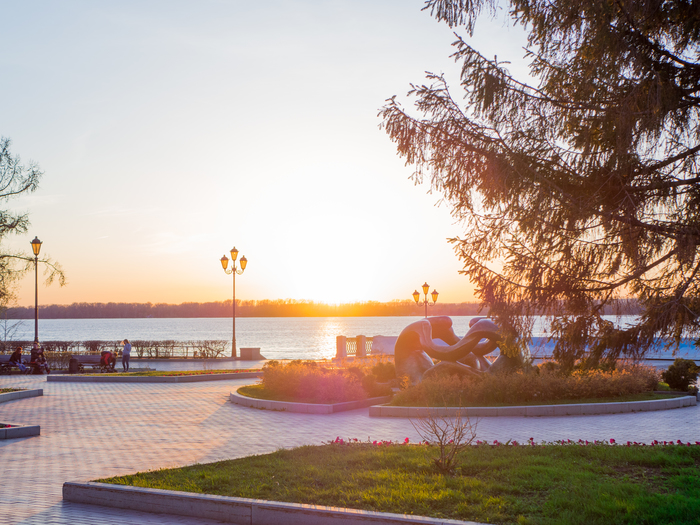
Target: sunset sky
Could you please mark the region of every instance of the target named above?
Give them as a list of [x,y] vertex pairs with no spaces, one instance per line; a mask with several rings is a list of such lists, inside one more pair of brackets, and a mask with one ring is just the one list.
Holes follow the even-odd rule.
[[[421,10],[422,0],[270,1],[11,1],[2,2],[0,135],[13,139],[13,153],[38,163],[45,173],[38,191],[10,202],[13,209],[29,211],[32,224],[28,233],[11,239],[10,247],[31,252],[29,243],[36,235],[44,242],[42,251],[63,264],[69,285],[40,286],[40,303],[217,301],[231,298],[231,276],[225,276],[218,260],[235,245],[249,261],[247,271],[237,279],[237,299],[290,298],[329,302],[406,299],[426,281],[440,292],[440,302],[472,301],[472,289],[447,239],[460,233],[446,205],[425,186],[414,186],[392,142],[379,127],[378,109],[393,95],[403,98],[412,83],[423,83],[426,70],[445,74],[454,88],[459,70],[451,58],[453,31]],[[495,21],[485,21],[469,41],[486,55],[512,61],[511,71],[525,72],[522,30],[505,26],[502,12]],[[33,274],[21,283],[17,304],[34,304]]]

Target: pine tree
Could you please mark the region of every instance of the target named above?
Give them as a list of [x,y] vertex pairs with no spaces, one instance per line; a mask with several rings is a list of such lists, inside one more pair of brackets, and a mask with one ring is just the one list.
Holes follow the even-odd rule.
[[[677,344],[684,336],[700,337],[700,260],[697,256],[700,243],[700,123],[700,2],[676,0],[511,0],[508,16],[528,32],[527,58],[533,82],[513,77],[504,63],[487,58],[467,43],[467,37],[456,36],[454,58],[461,66],[462,93],[453,97],[443,76],[430,74],[426,85],[412,85],[409,95],[414,98],[417,115],[412,115],[392,97],[382,109],[383,126],[408,164],[414,166],[413,179],[418,183],[428,180],[432,189],[442,193],[454,216],[464,223],[464,235],[451,240],[464,266],[462,271],[475,283],[479,300],[495,315],[510,339],[525,344],[528,338],[527,314],[542,313],[553,317],[553,335],[558,338],[556,357],[569,366],[585,355],[589,365],[617,357],[642,355],[665,337]],[[425,8],[438,20],[471,34],[482,10],[496,7],[493,1],[429,0]],[[602,317],[603,310],[629,297],[638,300],[643,312],[635,325],[618,328]]]

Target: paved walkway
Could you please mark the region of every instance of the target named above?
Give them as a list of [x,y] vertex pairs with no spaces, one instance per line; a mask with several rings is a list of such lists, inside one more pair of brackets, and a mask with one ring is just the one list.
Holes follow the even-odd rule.
[[[237,406],[228,402],[229,391],[255,380],[238,380],[180,384],[46,383],[44,377],[18,376],[0,378],[0,387],[44,388],[44,396],[0,404],[0,421],[41,425],[41,436],[0,441],[0,463],[2,470],[0,489],[0,522],[12,524],[204,524],[212,522],[67,503],[62,502],[61,492],[63,481],[85,481],[151,469],[205,462],[271,452],[281,447],[320,443],[337,437],[365,439],[419,440],[408,419],[368,418],[368,408],[326,416],[264,411]],[[545,418],[483,418],[478,425],[478,439],[504,440],[610,439],[649,442],[655,439],[693,441],[700,440],[700,406],[667,411],[631,414]]]

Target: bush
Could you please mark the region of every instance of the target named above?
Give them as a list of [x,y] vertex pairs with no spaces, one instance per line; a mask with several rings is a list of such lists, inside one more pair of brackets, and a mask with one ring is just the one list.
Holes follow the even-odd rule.
[[672,389],[682,391],[688,391],[691,384],[697,380],[700,369],[692,360],[677,358],[669,368],[662,373],[662,378]]
[[394,363],[388,362],[379,362],[371,368],[371,373],[375,376],[377,381],[382,382],[388,382],[392,380],[396,377],[395,372],[395,368]]
[[263,368],[263,376],[262,383],[268,394],[274,398],[295,400],[300,402],[321,403],[334,403],[368,398],[366,391],[362,387],[360,378],[357,373],[343,370],[333,370],[321,367],[315,362],[307,362],[296,360],[284,366],[276,361],[269,361]]
[[378,384],[377,377],[373,374],[369,374],[362,377],[361,382],[363,388],[367,393],[369,397],[377,397],[391,395],[392,391],[388,385],[384,384]]
[[52,370],[68,369],[69,362],[72,355],[65,352],[45,351],[44,354],[46,359],[49,366]]
[[551,371],[546,367],[538,371],[521,371],[505,374],[487,374],[465,377],[455,375],[430,377],[396,395],[392,404],[406,406],[460,406],[468,404],[516,404],[526,402],[548,402],[566,399],[609,398],[652,391],[658,383],[658,374],[654,368],[641,366],[623,366],[614,371],[588,370],[579,370],[567,376]]

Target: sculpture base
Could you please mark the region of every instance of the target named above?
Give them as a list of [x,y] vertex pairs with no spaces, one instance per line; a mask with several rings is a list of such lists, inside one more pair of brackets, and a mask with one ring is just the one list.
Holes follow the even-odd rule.
[[261,356],[260,352],[260,348],[240,348],[240,355],[239,360],[254,361],[261,360],[265,360],[265,357]]

